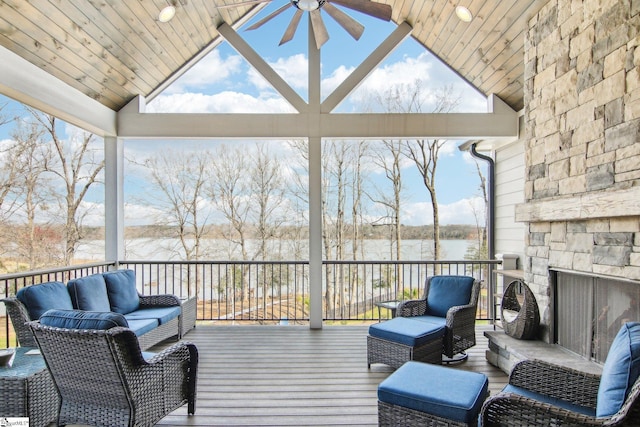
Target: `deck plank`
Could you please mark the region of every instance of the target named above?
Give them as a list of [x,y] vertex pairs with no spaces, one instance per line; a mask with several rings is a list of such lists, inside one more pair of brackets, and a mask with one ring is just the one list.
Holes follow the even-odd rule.
[[[196,344],[199,350],[198,392],[195,416],[186,416],[186,406],[173,412],[158,423],[162,426],[377,426],[377,385],[394,370],[378,363],[367,369],[366,354],[367,326],[326,326],[321,330],[311,330],[306,326],[225,326],[200,324],[184,338]],[[454,368],[482,372],[488,375],[492,394],[500,390],[508,379],[503,372],[487,363],[485,357],[487,341],[482,332],[487,327],[479,327],[477,332],[478,344],[469,351],[469,359]],[[156,351],[170,344],[165,343],[151,350]]]

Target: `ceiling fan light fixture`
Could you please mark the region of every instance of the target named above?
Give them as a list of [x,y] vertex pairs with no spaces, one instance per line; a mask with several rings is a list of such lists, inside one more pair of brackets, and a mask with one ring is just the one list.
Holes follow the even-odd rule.
[[472,21],[473,17],[472,13],[471,12],[467,7],[460,5],[456,7],[455,12],[457,17],[462,21],[467,23]]
[[175,16],[176,12],[176,8],[172,5],[165,6],[159,13],[158,17],[158,21],[164,23],[169,22]]
[[311,11],[319,9],[323,4],[324,4],[325,0],[292,0],[293,5],[299,9],[305,11]]

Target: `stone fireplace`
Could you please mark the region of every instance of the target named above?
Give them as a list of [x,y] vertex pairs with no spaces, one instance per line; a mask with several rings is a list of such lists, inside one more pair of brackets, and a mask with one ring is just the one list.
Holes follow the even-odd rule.
[[552,281],[554,289],[554,317],[557,344],[583,357],[599,363],[604,363],[612,342],[623,323],[629,321],[640,321],[640,284],[636,282],[595,275],[556,270],[551,272]]
[[[552,0],[530,21],[525,44],[525,202],[516,207],[515,219],[526,224],[524,278],[538,300],[541,320],[540,339],[548,343],[560,343],[597,360],[601,358],[600,341],[607,340],[607,335],[591,340],[592,335],[605,327],[591,323],[598,318],[597,307],[607,306],[621,313],[640,292],[640,133],[640,0]],[[554,319],[554,294],[566,279],[573,288],[567,292],[557,310],[569,311]],[[583,332],[576,328],[569,332],[561,322],[584,316]],[[586,286],[590,290],[582,294],[577,286]],[[589,283],[575,284],[575,276]],[[605,315],[613,322],[612,312]],[[603,290],[613,284],[613,290]]]

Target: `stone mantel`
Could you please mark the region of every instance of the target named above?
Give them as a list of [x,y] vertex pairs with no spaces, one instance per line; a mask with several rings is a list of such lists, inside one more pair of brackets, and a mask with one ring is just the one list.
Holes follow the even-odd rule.
[[627,189],[611,190],[582,194],[571,197],[566,197],[536,201],[531,201],[516,206],[515,213],[515,221],[520,222],[539,222],[572,221],[602,218],[609,218],[633,216],[640,216],[640,187],[632,187]]

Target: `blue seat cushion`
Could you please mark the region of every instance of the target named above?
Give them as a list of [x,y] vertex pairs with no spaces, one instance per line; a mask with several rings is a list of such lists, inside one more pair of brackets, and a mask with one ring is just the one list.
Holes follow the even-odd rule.
[[134,271],[130,270],[119,270],[115,271],[102,273],[106,283],[106,287],[111,310],[118,313],[126,314],[134,311],[139,308],[139,296],[136,288]]
[[47,326],[69,329],[107,330],[118,326],[125,327],[129,326],[127,321],[122,314],[107,312],[96,312],[77,310],[49,310],[40,317],[40,323]]
[[595,410],[592,408],[578,405],[561,399],[557,399],[552,397],[519,387],[508,384],[508,385],[503,388],[502,392],[512,393],[532,399],[540,402],[545,403],[574,412],[593,417],[595,416]]
[[67,285],[69,295],[70,295],[74,308],[87,311],[106,312],[111,311],[106,288],[106,284],[102,274],[95,274],[70,280]]
[[477,419],[484,401],[488,393],[488,380],[485,374],[465,371],[413,361],[408,361],[379,384],[378,391],[378,399],[383,402],[408,408],[458,422],[471,423]]
[[614,339],[604,364],[600,383],[598,391],[596,413],[597,417],[608,417],[618,412],[621,408],[634,383],[640,374],[640,322],[630,322],[623,325]]
[[427,315],[424,315],[420,316],[412,316],[411,319],[417,321],[423,322],[436,325],[446,326],[446,317],[442,317]]
[[181,314],[181,307],[176,306],[174,307],[159,307],[140,309],[130,313],[124,315],[127,320],[148,319],[154,319],[158,320],[159,324],[162,325],[172,320],[177,317]]
[[21,289],[17,292],[16,297],[26,308],[31,320],[38,320],[47,310],[54,309],[65,309],[69,310],[73,309],[73,305],[66,287],[62,282],[55,281],[29,286]]
[[132,320],[127,320],[129,327],[135,334],[135,335],[139,337],[144,334],[158,327],[159,323],[157,319],[130,319]]
[[475,278],[467,276],[458,276],[443,275],[429,277],[429,286],[427,298],[427,314],[445,318],[450,307],[469,304]]
[[444,336],[445,330],[445,326],[411,320],[413,318],[397,317],[390,320],[371,325],[368,330],[370,336],[402,344],[413,347],[420,346],[436,339],[440,339]]

